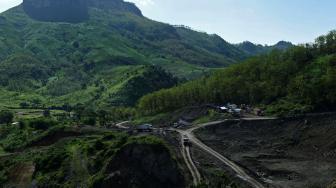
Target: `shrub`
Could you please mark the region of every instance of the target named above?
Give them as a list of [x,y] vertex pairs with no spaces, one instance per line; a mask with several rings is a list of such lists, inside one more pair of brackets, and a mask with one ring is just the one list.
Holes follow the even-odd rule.
[[89,118],[85,118],[83,121],[83,122],[85,125],[89,125],[93,126],[96,125],[96,118],[94,117],[87,117]]
[[38,119],[29,120],[28,125],[33,128],[36,129],[41,130],[45,130],[49,129],[49,128],[54,126],[57,125],[57,122],[53,120],[49,119],[42,118],[38,118]]
[[6,111],[1,111],[0,114],[0,124],[7,124],[7,125],[11,123],[13,120],[14,116],[12,112]]

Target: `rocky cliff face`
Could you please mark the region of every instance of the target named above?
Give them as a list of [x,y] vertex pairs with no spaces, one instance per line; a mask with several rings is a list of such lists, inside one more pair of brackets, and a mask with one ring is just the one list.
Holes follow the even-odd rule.
[[23,8],[28,15],[32,18],[40,21],[57,22],[64,22],[77,23],[82,22],[88,19],[89,17],[88,9],[91,7],[96,8],[107,10],[129,12],[137,15],[142,16],[141,11],[132,3],[125,2],[122,0],[23,0]]
[[23,7],[26,13],[32,18],[40,21],[61,22],[69,22],[74,23],[81,22],[88,19],[88,8],[87,3],[83,0],[23,0]]
[[88,0],[88,5],[89,7],[93,7],[101,9],[110,10],[120,11],[129,12],[135,14],[139,16],[142,16],[141,10],[134,4],[133,3],[125,2],[122,0]]

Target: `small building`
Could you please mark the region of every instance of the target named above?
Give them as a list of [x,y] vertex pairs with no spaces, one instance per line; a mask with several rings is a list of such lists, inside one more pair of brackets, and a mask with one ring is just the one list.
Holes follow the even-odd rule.
[[227,108],[232,109],[237,109],[239,107],[235,104],[232,104],[228,103],[227,106]]
[[136,128],[138,132],[152,132],[153,130],[153,126],[150,124],[144,124],[142,125],[138,125],[137,128]]

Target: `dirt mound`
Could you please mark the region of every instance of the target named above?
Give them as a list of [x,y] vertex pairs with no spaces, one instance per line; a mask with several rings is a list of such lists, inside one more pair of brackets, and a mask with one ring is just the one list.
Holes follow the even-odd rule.
[[104,173],[104,179],[99,183],[98,187],[122,187],[127,188],[127,187],[150,188],[169,188],[173,187],[176,188],[185,187],[184,178],[175,160],[173,160],[167,148],[161,145],[143,144],[129,144],[121,149],[107,166]]

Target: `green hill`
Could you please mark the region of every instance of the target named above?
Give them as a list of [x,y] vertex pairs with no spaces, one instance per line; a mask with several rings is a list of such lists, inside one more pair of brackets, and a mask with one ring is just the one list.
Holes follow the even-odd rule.
[[[0,91],[0,104],[8,106],[17,106],[21,103],[32,103],[37,101],[44,106],[57,106],[65,104],[75,105],[79,103],[109,106],[113,105],[134,105],[138,98],[147,93],[160,89],[173,86],[177,83],[176,77],[183,80],[198,78],[206,73],[241,61],[250,56],[271,51],[269,50],[257,50],[253,51],[229,43],[217,35],[211,35],[193,30],[184,26],[174,26],[154,21],[143,16],[141,12],[134,4],[118,0],[60,0],[56,1],[48,0],[24,0],[22,4],[5,12],[0,14]],[[142,75],[143,80],[138,79],[140,72],[152,73]],[[157,82],[153,82],[153,78],[160,78]],[[152,65],[158,67],[153,69]]]
[[[151,20],[142,16],[141,11],[133,4],[118,0],[109,1],[103,0],[80,0],[72,1],[68,0],[52,1],[45,3],[41,0],[25,0],[22,4],[5,12],[0,14],[0,88],[3,92],[0,96],[0,103],[7,105],[17,105],[22,102],[38,101],[47,105],[62,105],[62,103],[94,103],[108,105],[132,105],[136,100],[136,96],[126,96],[130,83],[145,67],[154,66],[159,66],[179,78],[187,79],[196,78],[213,69],[224,67],[244,59],[248,56],[245,52],[230,44],[218,36],[197,32],[185,27],[176,27]],[[175,78],[162,76],[161,81],[153,86],[146,84],[142,92],[146,93],[158,89],[176,84]],[[148,71],[158,75],[145,75],[154,78],[162,74],[161,68],[159,72]],[[124,100],[131,97],[130,101]],[[122,97],[118,96],[122,92]],[[137,98],[141,95],[137,93]]]

